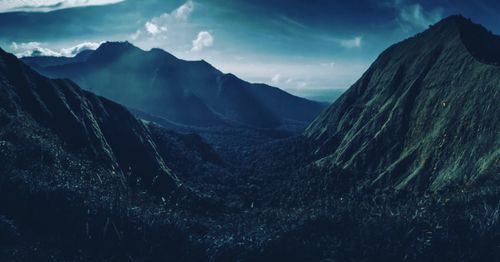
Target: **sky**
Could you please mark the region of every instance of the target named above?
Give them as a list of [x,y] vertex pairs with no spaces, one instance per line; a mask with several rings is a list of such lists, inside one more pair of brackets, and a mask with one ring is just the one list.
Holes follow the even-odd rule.
[[87,0],[0,0],[0,47],[19,56],[36,55],[73,56],[84,49],[96,49],[103,41],[128,41],[146,50],[155,47],[161,48],[182,59],[191,60],[205,60],[224,72],[233,73],[243,79],[252,82],[267,83],[298,95],[348,88],[357,80],[382,51],[391,45],[425,29],[430,25],[449,15],[462,14],[483,25],[495,33],[500,33],[500,1],[496,0],[340,0]]

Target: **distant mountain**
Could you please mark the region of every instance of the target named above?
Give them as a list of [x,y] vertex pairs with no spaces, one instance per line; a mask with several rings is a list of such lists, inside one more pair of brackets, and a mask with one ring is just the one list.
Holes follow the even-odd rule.
[[343,95],[317,118],[306,131],[306,135],[313,142],[315,155],[321,158],[317,163],[323,166],[335,166],[367,174],[373,183],[393,186],[398,189],[408,188],[437,189],[453,184],[473,184],[497,179],[500,172],[500,66],[500,37],[493,35],[483,28],[460,16],[453,16],[443,20],[424,32],[391,47],[384,51],[361,78]]
[[306,125],[316,117],[324,107],[324,104],[293,96],[277,88],[261,84],[250,84],[230,74],[224,74],[204,61],[187,61],[181,60],[160,49],[153,49],[146,52],[126,42],[106,42],[94,51],[87,51],[85,60],[56,58],[48,63],[46,58],[31,57],[22,59],[28,64],[32,65],[42,74],[51,77],[71,79],[86,89],[135,109],[182,124],[200,126],[224,125],[230,123],[263,128],[275,128],[288,121],[302,123]]
[[76,63],[85,61],[90,55],[94,51],[90,50],[84,50],[76,55],[75,57],[63,57],[45,56],[41,56],[23,57],[22,60],[26,63],[33,67],[38,68],[42,67],[55,66],[62,65],[70,63]]

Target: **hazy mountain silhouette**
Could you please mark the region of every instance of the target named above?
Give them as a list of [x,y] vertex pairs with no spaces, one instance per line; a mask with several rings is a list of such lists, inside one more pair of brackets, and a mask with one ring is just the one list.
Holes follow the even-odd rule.
[[84,50],[79,53],[74,57],[65,57],[43,56],[39,56],[23,57],[22,60],[27,64],[33,67],[38,68],[42,67],[62,65],[70,63],[76,63],[86,61],[88,57],[92,54],[93,50]]
[[83,61],[62,58],[57,66],[55,61],[44,62],[43,58],[31,57],[22,59],[27,63],[35,66],[38,71],[50,77],[70,78],[84,88],[128,106],[178,123],[199,126],[209,126],[227,123],[238,123],[255,127],[274,128],[287,121],[299,122],[305,124],[309,123],[325,106],[320,103],[293,96],[277,88],[261,84],[250,84],[231,74],[224,74],[204,61],[187,61],[181,60],[160,49],[153,49],[146,52],[127,42],[106,42],[94,51]]
[[391,47],[384,51],[361,78],[341,97],[318,117],[305,132],[315,146],[315,153],[323,158],[318,162],[324,165],[332,165],[372,175],[373,182],[388,182],[397,188],[414,187],[437,189],[454,183],[469,184],[494,178],[499,173],[500,141],[498,136],[500,108],[500,73],[499,60],[500,44],[499,37],[493,35],[483,28],[460,16],[453,16],[443,20],[424,32]]

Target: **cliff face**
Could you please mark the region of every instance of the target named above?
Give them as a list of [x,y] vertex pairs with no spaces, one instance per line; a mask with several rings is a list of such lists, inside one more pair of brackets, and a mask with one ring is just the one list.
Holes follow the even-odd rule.
[[306,131],[306,136],[312,141],[316,155],[321,158],[317,163],[321,165],[333,165],[370,175],[373,183],[386,183],[399,189],[410,187],[438,189],[451,183],[473,183],[489,179],[497,179],[500,171],[499,105],[500,97],[500,71],[494,53],[490,56],[480,47],[489,46],[488,50],[500,50],[498,39],[483,28],[459,16],[453,16],[442,21],[424,32],[391,47],[382,53],[362,77],[348,91],[317,118]]

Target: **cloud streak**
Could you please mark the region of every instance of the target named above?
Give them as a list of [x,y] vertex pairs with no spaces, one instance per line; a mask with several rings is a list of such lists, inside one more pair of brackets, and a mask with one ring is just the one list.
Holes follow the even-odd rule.
[[362,45],[362,38],[361,36],[357,36],[352,39],[340,40],[339,42],[341,46],[348,48],[360,48]]
[[431,10],[427,11],[419,4],[414,4],[412,5],[405,6],[401,8],[399,16],[399,21],[407,25],[420,29],[425,29],[430,25],[435,23],[442,19],[443,15],[442,9],[438,8]]
[[182,20],[187,20],[189,16],[192,12],[194,9],[194,5],[192,1],[190,0],[175,10],[172,15],[177,19]]
[[123,0],[0,0],[0,13],[15,12],[49,12],[57,10],[70,8],[90,6],[94,6],[114,4],[125,1]]
[[381,5],[385,7],[391,8],[396,10],[397,14],[396,20],[402,28],[406,31],[426,29],[428,26],[437,22],[443,18],[443,9],[439,7],[432,9],[428,10],[423,7],[420,3],[415,3],[414,1],[402,0],[381,1]]

